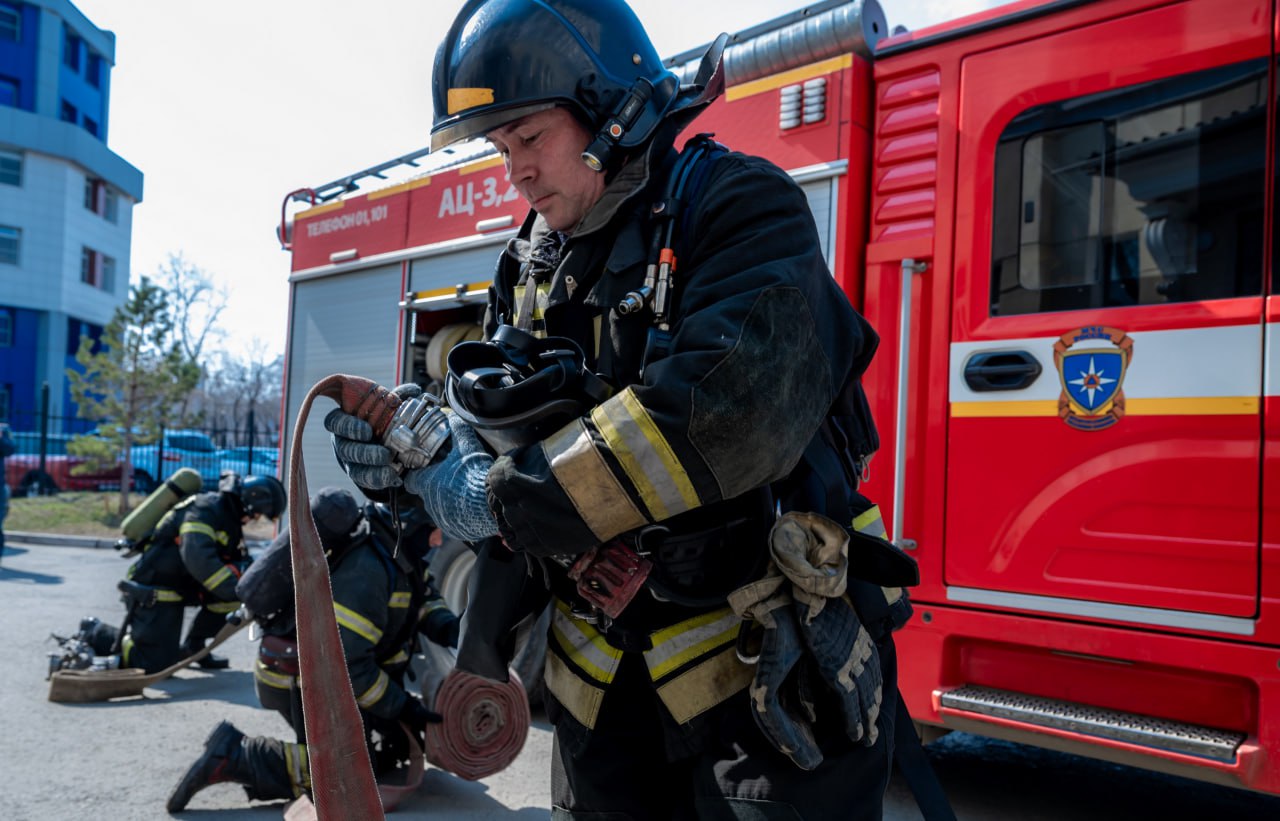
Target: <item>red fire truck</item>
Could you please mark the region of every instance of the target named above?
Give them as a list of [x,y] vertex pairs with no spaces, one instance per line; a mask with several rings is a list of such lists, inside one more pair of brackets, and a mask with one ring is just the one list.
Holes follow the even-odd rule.
[[[791,173],[808,195],[832,274],[884,339],[867,379],[884,445],[872,465],[868,491],[891,517],[893,538],[918,559],[924,582],[913,593],[917,615],[899,636],[903,694],[926,733],[962,730],[1280,794],[1280,309],[1276,252],[1276,1],[1267,0],[1026,0],[934,27],[890,36],[876,0],[818,3],[733,37],[726,57],[727,93],[693,125],[735,149],[768,157]],[[495,257],[525,211],[492,151],[476,146],[435,155],[413,154],[291,196],[306,203],[283,232],[292,252],[285,430],[309,386],[329,372],[355,372],[387,384],[438,379],[447,347],[474,334]],[[305,437],[312,486],[343,481],[318,424]],[[410,163],[421,175],[365,194],[352,191]],[[668,61],[677,72],[694,70],[698,49]]]

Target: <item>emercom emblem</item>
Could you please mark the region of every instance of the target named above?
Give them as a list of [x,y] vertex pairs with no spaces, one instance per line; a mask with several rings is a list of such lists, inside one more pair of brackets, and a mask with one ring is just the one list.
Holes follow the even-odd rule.
[[1058,407],[1060,418],[1071,427],[1087,431],[1101,430],[1112,426],[1124,416],[1125,400],[1122,388],[1124,377],[1133,356],[1133,340],[1121,329],[1098,326],[1087,326],[1064,333],[1054,345],[1054,358],[1062,389]]

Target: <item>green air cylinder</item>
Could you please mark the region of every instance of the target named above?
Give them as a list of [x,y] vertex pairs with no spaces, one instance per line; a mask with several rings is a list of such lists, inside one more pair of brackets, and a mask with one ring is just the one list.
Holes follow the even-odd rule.
[[123,536],[132,542],[136,543],[150,534],[169,510],[185,498],[201,490],[202,482],[200,474],[193,468],[183,467],[162,483],[134,510],[123,521],[121,527]]

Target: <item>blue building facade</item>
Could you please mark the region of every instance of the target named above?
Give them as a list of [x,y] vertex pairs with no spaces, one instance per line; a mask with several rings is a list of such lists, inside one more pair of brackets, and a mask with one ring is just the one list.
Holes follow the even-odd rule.
[[110,85],[115,52],[115,35],[95,26],[68,0],[0,0],[0,418],[19,430],[34,428],[43,385],[48,384],[53,416],[74,416],[65,369],[73,364],[81,336],[96,337],[128,293],[132,207],[142,199],[143,174],[108,148]]

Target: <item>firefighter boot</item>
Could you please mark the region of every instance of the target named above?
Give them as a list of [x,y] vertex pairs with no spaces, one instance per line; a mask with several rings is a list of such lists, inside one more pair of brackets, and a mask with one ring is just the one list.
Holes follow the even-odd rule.
[[242,743],[245,736],[229,722],[223,721],[218,724],[208,737],[202,754],[191,766],[172,792],[166,804],[167,810],[171,813],[181,812],[198,791],[217,783],[232,782],[248,784],[249,780]]
[[[230,663],[227,658],[210,653],[195,663],[199,668],[207,670],[221,670],[229,668]],[[205,639],[188,639],[183,648],[183,657],[189,657],[201,651],[205,645]]]

